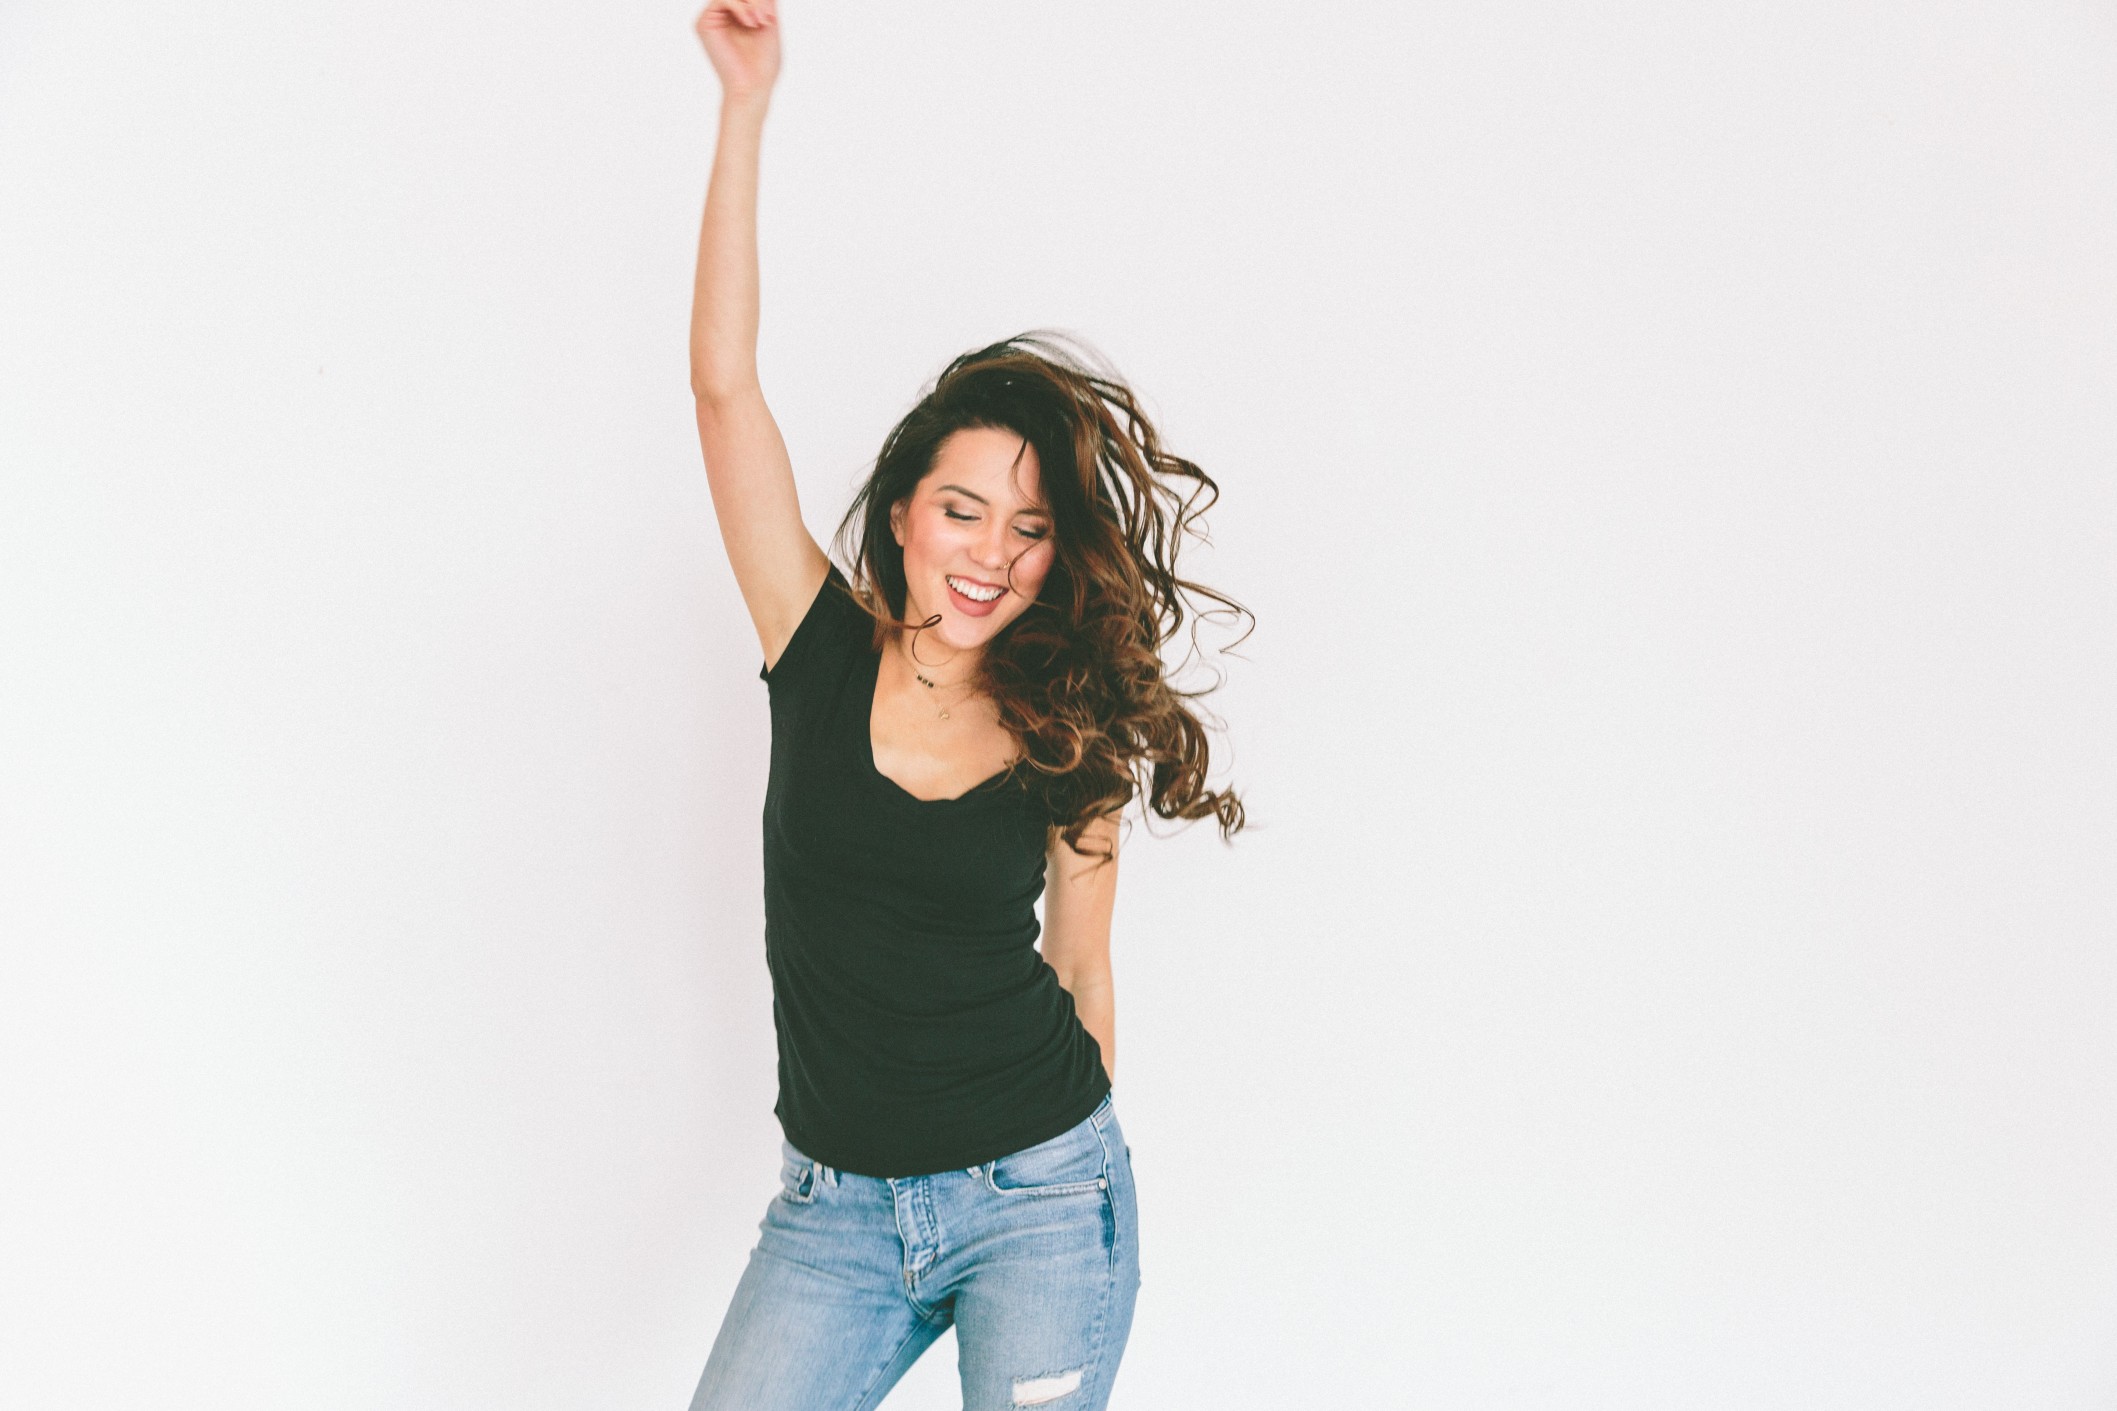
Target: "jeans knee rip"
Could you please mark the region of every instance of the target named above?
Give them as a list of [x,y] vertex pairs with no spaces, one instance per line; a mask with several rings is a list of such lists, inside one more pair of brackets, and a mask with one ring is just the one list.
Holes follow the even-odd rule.
[[1032,1406],[1046,1404],[1068,1395],[1077,1390],[1082,1380],[1082,1369],[1075,1369],[1064,1373],[1015,1379],[1012,1386],[1012,1401],[1015,1406]]

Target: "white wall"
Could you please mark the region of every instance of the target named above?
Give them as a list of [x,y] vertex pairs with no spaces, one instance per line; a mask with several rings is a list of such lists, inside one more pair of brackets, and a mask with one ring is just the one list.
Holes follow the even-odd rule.
[[[2117,746],[2117,272],[2117,21],[2087,3],[834,6],[786,0],[787,65],[766,140],[763,371],[820,536],[918,386],[956,352],[1037,324],[1091,337],[1226,491],[1194,570],[1260,616],[1212,707],[1227,723],[1214,774],[1246,790],[1257,826],[1238,840],[1132,831],[1118,921],[1123,1112],[1143,1187],[1146,1279],[1117,1407],[2104,1409],[2117,1404]],[[0,847],[1,1403],[32,1408],[676,1408],[686,1401],[776,1173],[757,832],[767,727],[755,643],[721,555],[686,402],[684,320],[717,91],[682,6],[14,2],[0,14]],[[947,1343],[889,1404],[952,1406]]]

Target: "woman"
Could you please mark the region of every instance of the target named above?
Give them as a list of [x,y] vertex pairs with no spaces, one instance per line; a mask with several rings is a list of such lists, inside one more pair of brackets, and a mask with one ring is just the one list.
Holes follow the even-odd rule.
[[804,529],[786,449],[757,383],[756,184],[762,125],[780,57],[774,0],[711,0],[696,26],[723,87],[719,141],[702,225],[690,351],[700,439],[722,536],[761,645],[773,727],[765,816],[766,948],[778,1041],[782,1179],[695,1392],[693,1411],[853,1411],[874,1406],[941,1331],[956,1326],[965,1408],[1104,1407],[1129,1330],[1140,1273],[1132,1165],[1112,1100],[1116,1039],[1108,942],[1116,876],[1116,820],[1149,766],[1148,804],[1163,818],[1215,817],[1226,836],[1243,826],[1236,796],[1206,790],[1204,732],[1163,677],[1159,646],[1184,618],[1179,588],[1208,593],[1172,571],[1178,541],[1218,490],[1195,465],[1165,454],[1130,393],[1047,338],[1026,336],[959,357],[892,433],[838,531],[849,579]]

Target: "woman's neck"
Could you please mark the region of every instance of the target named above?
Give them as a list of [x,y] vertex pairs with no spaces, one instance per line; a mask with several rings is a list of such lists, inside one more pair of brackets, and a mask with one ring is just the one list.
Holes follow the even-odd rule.
[[977,677],[982,659],[982,648],[934,650],[936,643],[931,639],[900,629],[895,634],[890,646],[905,671],[938,691],[945,692],[970,685]]

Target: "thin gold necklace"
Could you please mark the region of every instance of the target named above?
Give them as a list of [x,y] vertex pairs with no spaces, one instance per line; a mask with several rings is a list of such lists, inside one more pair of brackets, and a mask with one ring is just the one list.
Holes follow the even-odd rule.
[[[938,684],[921,671],[911,645],[911,639],[904,638],[905,654],[916,679],[931,691],[939,689]],[[936,700],[940,720],[951,720],[948,708],[940,706]],[[967,700],[977,694],[975,683],[971,682],[973,690],[962,699]],[[965,684],[960,682],[951,685]]]

